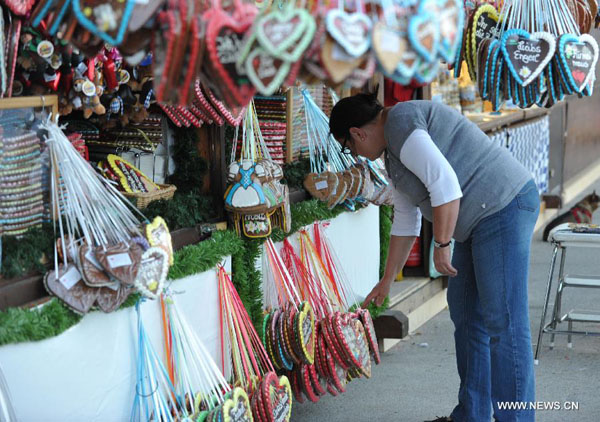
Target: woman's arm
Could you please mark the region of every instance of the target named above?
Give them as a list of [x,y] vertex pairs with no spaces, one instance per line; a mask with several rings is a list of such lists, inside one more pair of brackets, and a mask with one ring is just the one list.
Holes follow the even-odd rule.
[[[432,207],[433,213],[433,223],[434,239],[439,243],[443,244],[451,241],[455,229],[461,200],[457,199],[436,207]],[[457,270],[451,265],[451,249],[449,246],[442,248],[434,248],[434,263],[436,270],[442,274],[453,276],[457,276]]]

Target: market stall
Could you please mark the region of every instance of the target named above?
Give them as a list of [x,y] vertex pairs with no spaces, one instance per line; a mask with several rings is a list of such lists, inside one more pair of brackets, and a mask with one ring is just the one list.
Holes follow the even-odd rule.
[[[0,361],[7,387],[0,390],[7,419],[37,419],[60,420],[103,419],[160,420],[289,420],[292,403],[343,393],[352,379],[370,377],[372,363],[379,363],[379,349],[373,319],[389,305],[362,310],[358,305],[379,280],[390,236],[392,191],[383,161],[347,155],[329,132],[329,113],[340,97],[379,87],[379,98],[388,105],[414,98],[440,100],[465,113],[530,169],[542,195],[551,189],[552,133],[546,110],[571,93],[592,98],[598,52],[596,40],[589,36],[598,10],[587,6],[561,12],[553,2],[536,2],[555,22],[542,37],[531,34],[543,30],[538,22],[520,19],[518,3],[499,9],[490,4],[465,8],[461,0],[440,1],[299,3],[251,2],[93,2],[78,0],[68,2],[3,0],[0,15],[0,181]],[[438,297],[444,285],[431,262],[431,227],[425,224],[403,273],[437,283],[430,292]],[[532,72],[515,54],[513,44],[544,50]],[[489,117],[509,102],[512,111]],[[581,55],[578,60],[564,57],[565,50]]]

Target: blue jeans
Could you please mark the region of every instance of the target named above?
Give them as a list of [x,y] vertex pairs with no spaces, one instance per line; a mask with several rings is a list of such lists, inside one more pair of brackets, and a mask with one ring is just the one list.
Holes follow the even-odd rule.
[[507,206],[498,212],[481,220],[475,227],[470,237],[464,243],[456,242],[452,262],[459,275],[450,279],[447,294],[450,315],[455,327],[455,340],[458,372],[460,377],[459,402],[451,416],[455,422],[490,422],[492,414],[498,422],[535,421],[534,410],[511,410],[499,409],[498,402],[520,402],[527,403],[535,401],[535,383],[528,306],[528,276],[530,249],[533,231],[539,211],[539,196],[535,183],[530,180]]

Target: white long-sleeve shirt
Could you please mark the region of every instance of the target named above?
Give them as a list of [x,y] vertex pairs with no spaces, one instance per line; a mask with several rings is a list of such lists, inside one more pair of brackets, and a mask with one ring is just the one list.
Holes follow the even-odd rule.
[[[416,129],[409,135],[401,149],[399,158],[402,164],[417,176],[426,187],[429,193],[432,207],[436,207],[445,204],[462,197],[462,193],[458,179],[454,170],[426,131],[422,129]],[[421,227],[421,213],[418,207],[410,203],[407,197],[396,189],[394,189],[394,219],[391,231],[392,236],[419,236]]]

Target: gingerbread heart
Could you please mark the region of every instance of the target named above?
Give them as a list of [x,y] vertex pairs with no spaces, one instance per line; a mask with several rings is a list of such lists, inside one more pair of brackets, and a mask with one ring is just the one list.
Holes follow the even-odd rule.
[[351,319],[350,325],[354,332],[354,336],[349,344],[349,347],[352,353],[360,364],[358,368],[365,377],[370,378],[372,365],[371,363],[370,352],[368,341],[364,327],[361,321],[357,319]]
[[102,287],[98,288],[98,294],[96,298],[96,304],[101,311],[108,313],[115,311],[124,303],[133,291],[129,286],[125,286],[117,282],[112,286]]
[[436,0],[424,0],[420,3],[419,12],[411,17],[408,29],[408,37],[414,50],[425,60],[429,62],[435,61],[437,53],[440,35],[438,17],[430,11],[431,4]]
[[292,62],[298,61],[311,42],[316,30],[316,25],[315,20],[310,13],[306,10],[293,7],[293,3],[289,3],[291,5],[280,10],[276,8],[271,12],[265,15],[257,20],[255,29],[257,40],[266,51],[273,56],[285,61]]
[[239,14],[235,17],[228,14],[218,7],[213,7],[205,17],[207,23],[206,34],[206,46],[212,66],[225,85],[226,90],[231,97],[227,101],[230,106],[245,106],[250,102],[256,90],[246,75],[238,73],[236,64],[242,48],[245,34],[251,27],[253,20],[253,16],[249,14]]
[[[49,293],[59,298],[65,305],[78,314],[85,314],[90,310],[96,300],[99,289],[86,286],[81,280],[81,275],[75,265],[69,264],[65,267],[61,264],[58,269],[49,271],[45,275],[43,281],[46,289]],[[58,277],[56,272],[58,270]]]
[[363,324],[367,338],[369,346],[370,351],[374,358],[376,364],[379,364],[381,360],[379,351],[377,338],[372,318],[369,311],[361,308],[358,312],[358,316]]
[[325,172],[323,173],[309,173],[305,178],[303,184],[307,191],[314,197],[322,201],[327,201],[330,196],[336,189],[339,182],[335,174],[331,172]]
[[245,67],[248,77],[260,94],[267,96],[273,95],[279,88],[289,73],[291,68],[290,63],[273,56],[260,47],[256,46],[249,54],[245,62]]
[[112,170],[119,178],[122,189],[127,192],[152,192],[160,189],[160,187],[151,180],[138,169],[134,166],[119,156],[112,154],[108,154],[107,160]]
[[[4,2],[15,15],[23,16],[27,15],[37,1],[33,0],[4,0]],[[50,0],[49,3],[53,3]]]
[[326,16],[326,24],[327,30],[331,36],[345,51],[349,55],[356,58],[361,56],[366,53],[370,46],[370,33],[372,26],[371,20],[367,15],[358,12],[350,13],[340,9],[330,9]]
[[362,57],[355,57],[350,55],[329,35],[327,35],[319,57],[324,68],[334,84],[338,84],[344,81],[347,77],[351,75],[355,68],[359,66],[362,61]]
[[572,89],[577,92],[583,92],[584,88],[593,80],[598,59],[599,51],[597,42],[591,35],[585,34],[578,36],[571,34],[564,34],[559,38],[558,47],[559,59],[563,73]]
[[142,253],[142,248],[134,242],[127,243],[121,242],[117,244],[106,246],[99,246],[95,248],[94,253],[97,260],[102,266],[105,272],[106,272],[115,279],[122,283],[130,286],[134,285],[141,259]]
[[78,256],[78,266],[85,284],[91,287],[99,287],[113,285],[115,281],[110,279],[110,277],[105,272],[101,264],[96,259],[93,249],[88,244],[83,244],[79,247]]
[[376,67],[376,62],[375,58],[373,54],[366,54],[364,60],[358,67],[357,66],[346,80],[346,84],[352,87],[357,88],[362,88],[374,74]]
[[142,254],[140,264],[134,284],[135,288],[143,295],[152,299],[158,298],[163,291],[168,272],[169,265],[167,252],[160,247],[151,247]]
[[372,47],[379,63],[386,73],[394,73],[399,63],[407,48],[407,41],[398,31],[384,24],[384,23],[380,21],[374,24],[372,35]]
[[461,40],[461,33],[464,23],[464,15],[463,2],[460,0],[439,0],[439,14],[440,36],[440,42],[438,46],[439,55],[448,63],[454,63]]
[[501,41],[501,46],[504,59],[513,77],[520,85],[524,87],[528,85],[540,75],[546,67],[554,55],[556,43],[553,35],[547,32],[538,32],[530,34],[529,32],[519,29],[512,29],[504,32]]
[[223,422],[252,422],[252,413],[249,398],[247,394],[242,388],[236,387],[233,391],[231,397],[223,403],[222,408]]
[[315,316],[311,306],[308,302],[303,302],[300,306],[297,322],[296,330],[298,334],[302,351],[302,356],[306,363],[310,364],[314,363],[315,346],[316,342],[315,319]]
[[151,223],[146,225],[145,232],[146,237],[150,245],[160,247],[167,252],[169,265],[173,265],[174,260],[173,253],[173,248],[171,236],[167,225],[162,217],[158,216]]
[[262,382],[263,386],[261,393],[264,401],[266,416],[268,422],[286,422],[290,420],[292,407],[292,393],[289,379],[284,375],[279,378],[274,372],[268,372],[264,377]]
[[481,4],[475,11],[473,15],[466,39],[465,49],[465,53],[469,67],[470,76],[472,80],[476,80],[476,73],[475,64],[477,61],[477,54],[478,48],[482,40],[488,38],[499,38],[498,24],[500,17],[496,8],[490,4]]

